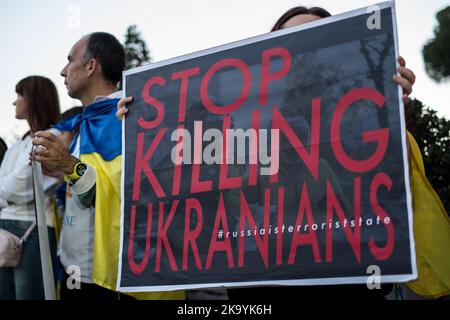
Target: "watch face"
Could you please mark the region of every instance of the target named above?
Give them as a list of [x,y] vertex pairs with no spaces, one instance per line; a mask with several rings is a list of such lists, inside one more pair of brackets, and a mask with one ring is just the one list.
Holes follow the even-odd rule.
[[87,168],[87,166],[83,163],[79,163],[76,167],[76,171],[77,175],[81,177],[85,172]]

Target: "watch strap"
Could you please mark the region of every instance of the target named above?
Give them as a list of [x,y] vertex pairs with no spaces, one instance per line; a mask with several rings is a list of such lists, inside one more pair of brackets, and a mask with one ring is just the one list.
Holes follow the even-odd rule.
[[83,162],[79,161],[74,165],[73,170],[74,171],[70,174],[65,175],[64,180],[67,182],[77,180],[81,177],[77,172],[77,167]]

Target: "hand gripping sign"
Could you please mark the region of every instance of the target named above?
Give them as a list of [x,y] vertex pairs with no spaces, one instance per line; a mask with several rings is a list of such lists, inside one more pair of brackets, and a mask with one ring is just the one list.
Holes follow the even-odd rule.
[[125,95],[135,97],[124,124],[122,191],[121,249],[118,288],[123,291],[150,291],[223,286],[366,283],[368,266],[377,265],[381,271],[381,281],[408,281],[416,276],[403,109],[400,89],[391,79],[396,70],[397,51],[395,17],[391,3],[380,4],[380,28],[367,28],[368,10],[363,9],[177,58],[128,71],[124,75]]

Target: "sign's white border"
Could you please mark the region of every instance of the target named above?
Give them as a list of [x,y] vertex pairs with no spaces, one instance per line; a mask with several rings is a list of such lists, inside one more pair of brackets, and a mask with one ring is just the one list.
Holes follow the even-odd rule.
[[[264,285],[318,285],[341,284],[352,284],[365,283],[370,275],[366,277],[361,276],[357,277],[344,277],[309,279],[266,281],[236,282],[227,282],[200,284],[187,284],[160,286],[144,286],[134,287],[122,286],[120,282],[122,269],[124,208],[124,170],[122,170],[121,188],[122,204],[121,203],[120,245],[119,262],[117,282],[117,290],[124,292],[139,292],[170,291],[188,289],[231,287],[253,286]],[[306,24],[285,29],[238,41],[189,54],[154,63],[149,65],[136,68],[123,72],[123,97],[125,97],[126,80],[127,76],[148,70],[207,55],[268,39],[323,25],[361,15],[367,14],[367,9],[370,6],[321,19]],[[413,221],[412,206],[409,179],[409,163],[407,157],[406,127],[404,113],[404,106],[402,98],[402,89],[398,85],[398,92],[400,119],[401,124],[402,140],[403,160],[407,206],[409,223],[409,230],[412,273],[386,276],[381,275],[381,283],[402,282],[406,282],[417,278],[417,271],[415,249],[415,243],[413,235]],[[389,7],[392,11],[393,28],[395,51],[395,57],[399,56],[396,14],[395,13],[395,1],[388,1],[376,4],[381,10]],[[125,165],[125,119],[122,124],[122,169]]]

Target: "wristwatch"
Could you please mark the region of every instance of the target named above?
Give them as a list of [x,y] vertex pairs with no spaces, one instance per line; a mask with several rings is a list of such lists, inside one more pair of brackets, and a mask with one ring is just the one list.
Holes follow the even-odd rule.
[[84,163],[80,161],[74,165],[74,167],[73,172],[70,174],[65,175],[65,176],[64,180],[67,182],[71,181],[75,181],[79,179],[84,174],[87,169],[87,165]]

